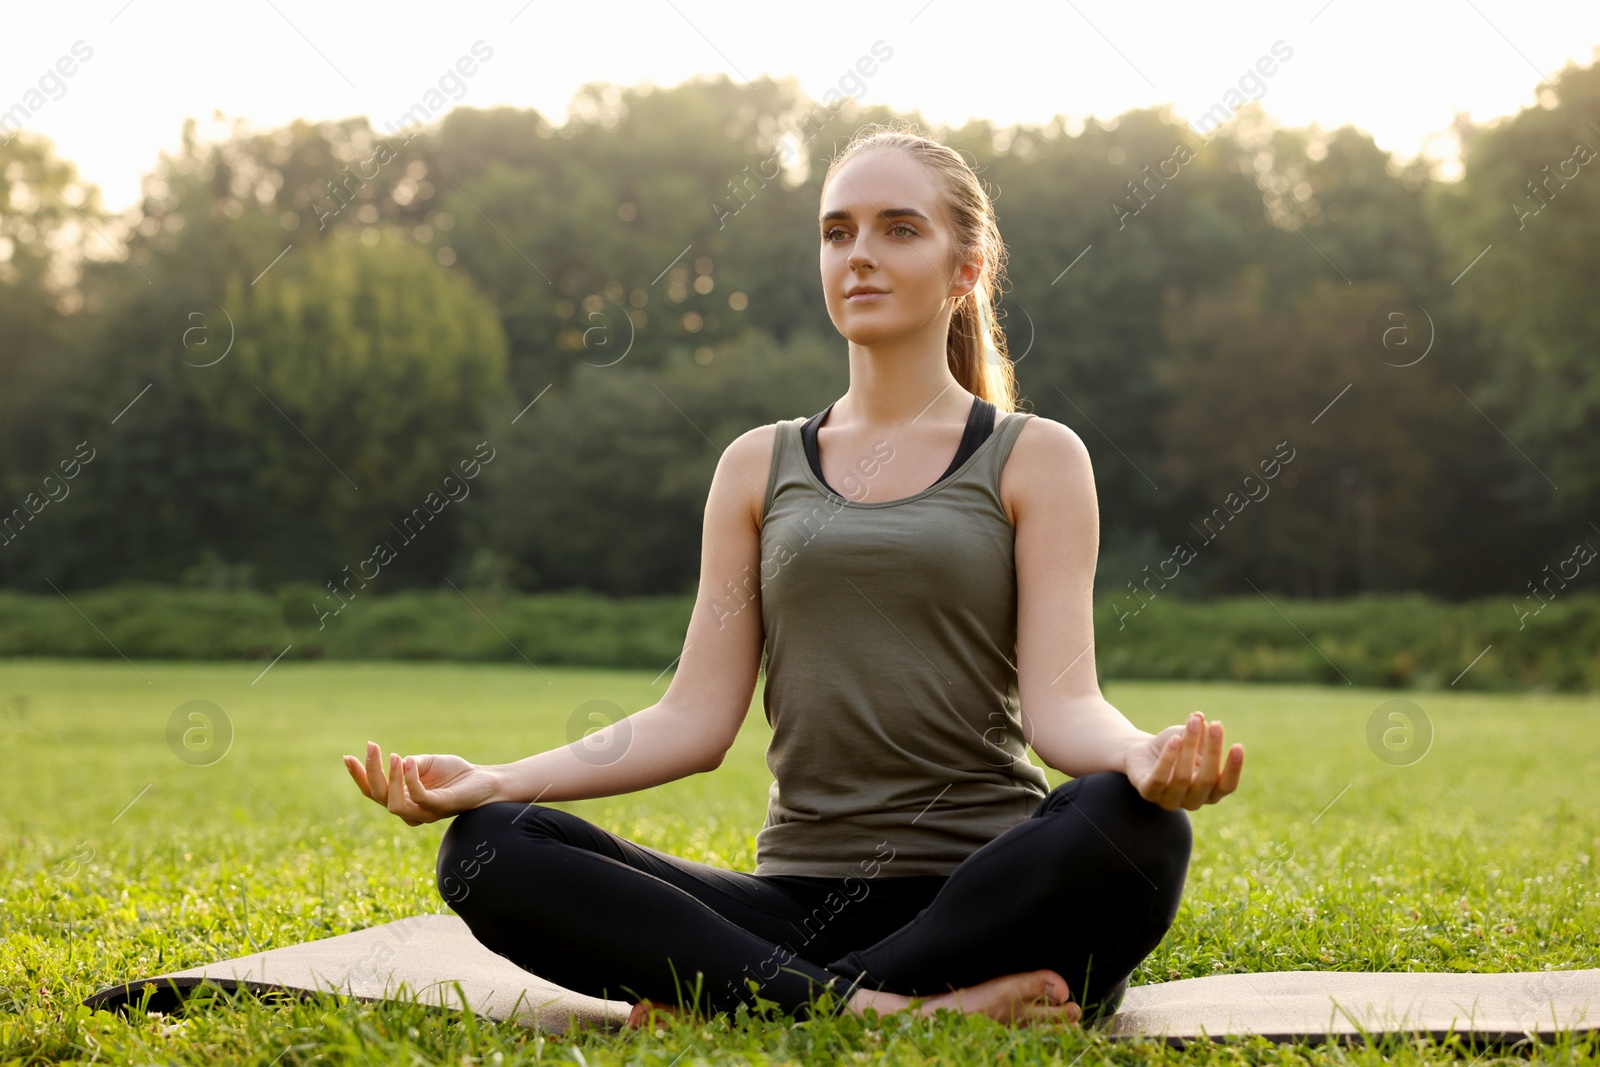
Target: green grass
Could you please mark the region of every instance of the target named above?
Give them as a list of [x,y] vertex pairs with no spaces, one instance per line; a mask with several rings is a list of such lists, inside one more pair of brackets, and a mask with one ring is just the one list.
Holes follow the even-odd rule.
[[[652,673],[429,663],[280,663],[253,684],[263,664],[0,660],[0,722],[6,789],[0,869],[4,946],[0,954],[0,1062],[382,1062],[652,1064],[711,1062],[1039,1062],[1178,1061],[1202,1063],[1472,1062],[1460,1049],[1399,1041],[1371,1049],[1282,1048],[1258,1040],[1181,1052],[1063,1030],[1011,1029],[978,1018],[891,1018],[797,1025],[746,1017],[681,1022],[654,1035],[552,1034],[400,1004],[365,1005],[328,997],[297,1003],[226,1002],[181,1015],[126,1018],[81,1008],[80,999],[104,985],[444,909],[432,879],[437,845],[448,821],[411,828],[359,794],[339,761],[371,739],[396,752],[453,751],[478,762],[504,762],[567,742],[566,721],[585,700],[608,699],[631,712],[658,700],[667,682]],[[1173,929],[1133,975],[1133,984],[1220,973],[1299,969],[1504,971],[1596,967],[1596,854],[1600,839],[1594,770],[1600,759],[1600,695],[1407,693],[1435,727],[1431,750],[1405,767],[1380,761],[1367,746],[1367,720],[1393,689],[1110,682],[1105,694],[1140,727],[1154,731],[1200,708],[1248,748],[1243,788],[1234,796],[1192,814],[1196,842],[1183,905]],[[636,841],[705,862],[749,871],[769,779],[762,757],[768,735],[758,699],[735,748],[717,771],[628,795],[561,805]],[[224,709],[235,731],[227,756],[205,767],[177,760],[165,740],[173,709],[199,698]],[[1595,1040],[1534,1050],[1541,1062],[1593,1062],[1600,1050]],[[1489,1051],[1479,1065],[1519,1058]]]

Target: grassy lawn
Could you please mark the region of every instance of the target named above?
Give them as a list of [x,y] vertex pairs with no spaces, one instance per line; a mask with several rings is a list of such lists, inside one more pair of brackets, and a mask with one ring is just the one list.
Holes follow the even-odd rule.
[[[1182,1053],[1055,1029],[1015,1029],[972,1018],[849,1020],[793,1026],[742,1016],[624,1037],[586,1032],[569,1038],[407,1006],[342,1003],[333,996],[296,1004],[221,1004],[182,1016],[90,1014],[80,998],[112,983],[444,909],[434,883],[434,855],[448,821],[411,828],[359,795],[339,761],[372,739],[394,752],[455,752],[477,762],[504,762],[567,742],[567,719],[586,700],[607,699],[632,712],[658,699],[667,682],[642,672],[447,664],[281,662],[256,681],[261,663],[0,661],[0,733],[4,754],[0,1062],[278,1062],[604,1063],[965,1061],[1287,1063],[1473,1061],[1456,1048],[1403,1043],[1372,1049],[1281,1048],[1258,1041]],[[1219,973],[1298,969],[1503,971],[1597,967],[1596,855],[1600,845],[1600,695],[1526,696],[1221,684],[1107,683],[1105,694],[1139,726],[1154,731],[1200,708],[1247,747],[1244,785],[1236,795],[1192,814],[1196,843],[1182,910],[1166,939],[1133,975],[1133,985]],[[762,758],[768,734],[758,698],[735,749],[717,771],[628,795],[561,805],[635,841],[719,866],[750,870],[769,777]],[[225,757],[203,766],[177,759],[166,735],[174,710],[189,700],[209,700],[224,711],[234,732]],[[1397,696],[1414,702],[1433,727],[1425,757],[1380,759],[1367,740],[1373,711]],[[1536,1050],[1542,1062],[1595,1062],[1600,1041]],[[1490,1051],[1478,1064],[1519,1058]]]

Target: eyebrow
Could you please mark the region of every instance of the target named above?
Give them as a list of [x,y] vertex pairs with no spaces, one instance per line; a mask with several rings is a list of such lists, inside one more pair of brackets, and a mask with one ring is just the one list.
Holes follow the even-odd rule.
[[[899,207],[897,208],[886,208],[878,212],[877,218],[886,219],[904,217],[916,218],[931,225],[932,220],[920,210],[909,207]],[[819,225],[825,225],[831,221],[842,220],[850,220],[854,217],[848,210],[837,209],[823,214],[819,221]]]

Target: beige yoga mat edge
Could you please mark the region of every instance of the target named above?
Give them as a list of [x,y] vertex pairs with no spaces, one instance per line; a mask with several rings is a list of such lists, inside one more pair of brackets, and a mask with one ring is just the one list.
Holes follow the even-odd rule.
[[[1299,971],[1222,974],[1130,987],[1117,1013],[1095,1030],[1114,1039],[1160,1040],[1169,1046],[1257,1037],[1279,1043],[1366,1042],[1390,1035],[1426,1036],[1441,1042],[1456,1033],[1465,1042],[1506,1045],[1600,1030],[1600,968],[1576,970],[1492,973]],[[89,1007],[129,1011],[154,986],[148,1010],[171,1011],[209,981],[227,991],[277,996],[327,991],[365,1001],[408,1000],[459,1012],[464,1004],[480,1016],[563,1033],[572,1022],[584,1028],[621,1029],[632,1001],[597,998],[571,991],[523,970],[478,942],[458,915],[443,913],[414,916],[353,932],[108,986],[83,1000]]]

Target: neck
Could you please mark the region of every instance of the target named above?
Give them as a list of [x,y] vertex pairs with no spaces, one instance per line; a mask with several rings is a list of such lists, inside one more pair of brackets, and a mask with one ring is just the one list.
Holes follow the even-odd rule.
[[971,409],[972,397],[951,374],[945,349],[949,316],[937,316],[928,327],[890,342],[874,345],[849,344],[850,384],[845,394],[835,403],[827,421],[836,427],[892,429],[912,424],[927,425],[964,421]]

